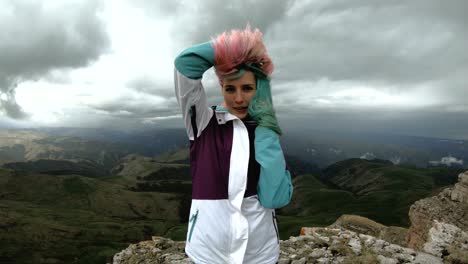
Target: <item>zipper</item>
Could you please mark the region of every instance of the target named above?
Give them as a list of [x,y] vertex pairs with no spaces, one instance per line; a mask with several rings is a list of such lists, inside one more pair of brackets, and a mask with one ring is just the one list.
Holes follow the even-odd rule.
[[188,241],[190,242],[192,237],[193,231],[194,228],[198,217],[199,210],[197,209],[196,213],[191,216],[189,220],[189,224],[191,221],[191,226],[190,228]]
[[272,218],[273,224],[276,234],[277,240],[278,245],[279,243],[279,239],[280,241],[279,234],[276,220],[276,216],[274,211],[272,211]]

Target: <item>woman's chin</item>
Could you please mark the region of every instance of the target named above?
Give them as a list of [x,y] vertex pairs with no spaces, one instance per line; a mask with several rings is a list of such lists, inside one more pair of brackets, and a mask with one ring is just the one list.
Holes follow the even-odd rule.
[[247,115],[247,113],[234,113],[234,115],[240,119],[244,119]]
[[248,113],[247,111],[243,112],[233,111],[233,114],[240,119],[244,119],[248,114]]
[[242,110],[230,109],[231,114],[233,114],[234,115],[240,119],[241,119],[245,118],[248,114],[247,108],[246,110]]

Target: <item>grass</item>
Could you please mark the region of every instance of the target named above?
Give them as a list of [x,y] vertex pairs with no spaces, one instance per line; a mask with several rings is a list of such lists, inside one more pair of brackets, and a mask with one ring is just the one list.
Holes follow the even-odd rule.
[[164,235],[164,237],[170,238],[171,239],[175,241],[185,241],[188,227],[187,224],[182,224],[174,226],[172,228],[168,229]]
[[[127,220],[102,216],[93,212],[70,209],[57,212],[56,208],[35,207],[23,202],[16,202],[2,201],[2,205],[7,205],[11,208],[16,208],[15,212],[9,215],[17,221],[15,226],[10,227],[8,231],[0,233],[0,240],[6,243],[0,245],[0,258],[15,259],[15,263],[21,263],[21,258],[17,261],[15,256],[24,255],[35,256],[49,256],[70,263],[104,263],[105,258],[109,258],[132,243],[144,240],[150,240],[152,235],[165,233],[172,228],[177,221],[168,221],[151,219],[143,220]],[[24,263],[32,262],[29,257]],[[54,218],[48,217],[53,213]],[[54,217],[58,215],[58,220]]]
[[[282,240],[292,235],[297,235],[301,227],[308,226],[327,226],[333,223],[343,214],[353,214],[365,217],[388,226],[408,227],[410,224],[408,216],[409,207],[417,200],[430,196],[435,189],[440,189],[442,183],[453,182],[460,171],[447,168],[434,168],[422,169],[400,166],[395,166],[387,163],[358,160],[347,160],[328,169],[328,184],[318,180],[318,175],[301,175],[295,178],[293,183],[295,187],[292,202],[286,207],[278,210],[279,218],[279,227]],[[372,181],[366,182],[366,177],[379,180],[378,183]]]
[[[174,226],[180,226],[177,195],[168,193],[142,192],[132,192],[124,189],[121,185],[76,175],[48,175],[28,173],[13,174],[9,172],[0,172],[0,194],[5,194],[0,201],[0,221],[9,225],[0,228],[0,263],[40,263],[44,262],[79,263],[103,263],[110,262],[112,256],[128,246],[128,244],[151,239],[152,235],[168,233]],[[179,238],[181,233],[174,229],[173,235]]]
[[86,184],[80,177],[74,177],[72,178],[68,178],[63,181],[63,186],[66,192],[70,194],[88,194],[93,192],[96,190],[93,185]]

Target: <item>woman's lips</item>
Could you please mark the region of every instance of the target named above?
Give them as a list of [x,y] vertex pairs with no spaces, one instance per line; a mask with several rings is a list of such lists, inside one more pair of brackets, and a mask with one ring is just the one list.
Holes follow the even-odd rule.
[[247,111],[247,108],[249,107],[233,107],[233,109],[239,112],[243,112]]

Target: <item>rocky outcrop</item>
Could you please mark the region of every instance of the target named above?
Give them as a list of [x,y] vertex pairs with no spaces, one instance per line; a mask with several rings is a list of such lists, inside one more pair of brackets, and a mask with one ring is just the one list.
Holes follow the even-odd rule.
[[[303,228],[299,237],[290,237],[288,240],[280,241],[280,256],[278,262],[280,264],[328,263],[342,263],[346,264],[357,263],[431,263],[435,264],[442,263],[442,258],[399,246],[371,236],[362,234],[339,228]],[[184,242],[177,242],[166,238],[158,237],[153,237],[153,241],[146,241],[131,245],[126,249],[115,255],[113,260],[113,264],[160,263],[185,264],[192,263],[188,257],[184,254]]]
[[113,264],[147,264],[170,263],[186,264],[193,263],[184,253],[185,242],[177,241],[161,237],[154,236],[151,241],[144,241],[137,244],[132,244],[124,250],[113,256]]
[[417,250],[424,250],[429,253],[449,259],[458,259],[456,263],[468,263],[468,254],[464,253],[468,251],[468,171],[459,175],[458,182],[452,187],[445,189],[436,196],[420,200],[411,206],[409,213],[411,224],[407,238],[408,246]]
[[468,204],[468,170],[467,172],[460,174],[458,178],[458,182],[453,188],[450,193],[450,197],[452,201],[457,202],[463,203],[464,204]]
[[443,257],[448,260],[449,263],[468,263],[468,233],[453,225],[439,222],[436,220],[434,220],[434,224],[428,233],[428,238],[426,242],[423,247],[424,251],[440,257]]
[[345,214],[336,220],[330,227],[342,228],[348,230],[358,233],[363,234],[369,235],[389,242],[395,244],[402,246],[407,246],[406,241],[407,229],[400,227],[390,226],[386,226],[365,217],[360,216],[356,215],[347,215]]

